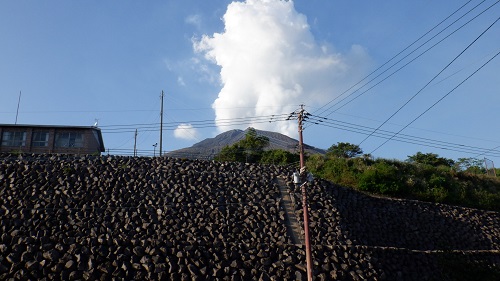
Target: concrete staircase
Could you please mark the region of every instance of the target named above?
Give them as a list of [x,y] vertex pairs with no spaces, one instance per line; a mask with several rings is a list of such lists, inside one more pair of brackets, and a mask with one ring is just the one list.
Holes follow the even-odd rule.
[[290,191],[284,179],[279,177],[277,180],[279,187],[281,197],[285,211],[285,221],[287,228],[287,232],[292,241],[296,245],[304,245],[303,231],[299,224],[298,219],[295,214],[295,206],[294,197],[290,195]]

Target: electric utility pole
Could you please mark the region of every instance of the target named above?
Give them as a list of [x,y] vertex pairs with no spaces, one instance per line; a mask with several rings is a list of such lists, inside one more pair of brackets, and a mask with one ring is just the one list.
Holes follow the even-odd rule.
[[309,219],[308,214],[307,193],[306,184],[307,186],[306,173],[304,159],[304,154],[303,131],[303,121],[305,117],[304,114],[304,105],[302,105],[298,115],[298,126],[299,138],[300,160],[300,169],[302,182],[302,200],[304,219],[304,234],[306,251],[306,255],[307,275],[308,281],[312,281],[312,265],[311,248],[309,234]]
[[161,98],[161,102],[160,119],[160,131],[159,148],[159,155],[161,158],[162,154],[162,142],[163,124],[163,102],[164,94],[163,90],[162,90],[160,98]]
[[303,135],[303,126],[304,114],[305,110],[303,108],[304,105],[301,105],[300,104],[301,108],[298,113],[298,124],[299,140],[299,144],[300,162],[300,166],[301,170],[305,165],[304,160],[304,154]]
[[137,148],[136,150],[137,138],[138,132],[136,128],[134,138],[134,149],[133,156],[136,157],[137,155]]
[[310,241],[309,234],[309,219],[308,212],[307,195],[307,191],[306,187],[308,174],[306,170],[304,158],[303,128],[303,122],[307,117],[308,113],[304,109],[304,105],[301,105],[300,110],[292,113],[287,119],[288,120],[292,119],[293,116],[297,116],[298,123],[299,141],[300,165],[300,180],[302,195],[302,199],[304,222],[304,236],[306,257],[307,275],[307,280],[312,281],[312,258]]

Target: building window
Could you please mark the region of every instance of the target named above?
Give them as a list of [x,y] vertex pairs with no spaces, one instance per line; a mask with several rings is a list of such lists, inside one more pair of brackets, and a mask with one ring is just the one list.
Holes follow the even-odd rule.
[[55,146],[57,147],[61,147],[78,148],[83,147],[83,137],[82,133],[68,132],[64,132],[62,133],[57,133],[55,137]]
[[6,131],[8,132],[3,132],[2,137],[2,141],[1,145],[4,146],[20,147],[26,145],[26,132],[18,132],[20,131],[14,132],[10,132]]
[[32,143],[33,147],[47,147],[48,145],[49,133],[47,132],[43,132],[34,132],[33,135]]

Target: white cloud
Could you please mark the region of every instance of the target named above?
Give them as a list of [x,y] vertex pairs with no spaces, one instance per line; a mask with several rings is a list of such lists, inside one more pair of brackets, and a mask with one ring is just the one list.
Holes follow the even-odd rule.
[[180,124],[174,131],[174,136],[177,138],[188,140],[197,140],[199,135],[197,130],[190,124]]
[[[248,0],[244,2],[231,2],[223,18],[225,26],[224,33],[215,33],[211,36],[205,35],[200,39],[192,41],[195,52],[203,54],[206,59],[220,67],[220,80],[223,86],[212,106],[215,111],[219,132],[242,126],[223,126],[223,120],[246,117],[261,116],[291,112],[298,108],[299,104],[304,103],[308,106],[322,106],[351,85],[359,76],[368,56],[362,47],[354,46],[349,54],[332,53],[326,46],[318,44],[310,30],[306,16],[295,11],[293,1],[271,0]],[[297,127],[293,122],[277,122],[279,123],[249,124],[254,128],[276,131],[292,136],[296,135]]]
[[183,77],[179,76],[177,79],[177,83],[181,86],[185,86],[186,85],[184,81]]
[[199,77],[199,81],[203,81],[207,82],[211,84],[216,84],[218,85],[219,80],[217,72],[212,69],[215,67],[211,67],[205,63],[205,61],[200,60],[197,58],[191,58],[191,59],[188,63],[191,67],[192,70],[198,73]]
[[188,15],[190,16],[186,17],[185,22],[194,26],[199,29],[201,26],[201,16],[197,14],[195,15]]

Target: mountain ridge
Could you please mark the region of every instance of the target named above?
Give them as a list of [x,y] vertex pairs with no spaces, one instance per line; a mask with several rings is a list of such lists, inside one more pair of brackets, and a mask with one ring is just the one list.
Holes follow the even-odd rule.
[[[197,143],[189,147],[176,150],[165,154],[167,157],[193,159],[202,159],[211,160],[226,146],[230,146],[244,138],[247,132],[250,128],[245,129],[247,130],[235,129],[224,132],[212,138],[208,138]],[[255,129],[257,135],[267,137],[269,140],[269,144],[264,150],[282,149],[286,151],[297,153],[298,149],[299,141],[280,133]],[[304,152],[312,154],[326,154],[325,150],[304,144]]]

